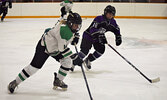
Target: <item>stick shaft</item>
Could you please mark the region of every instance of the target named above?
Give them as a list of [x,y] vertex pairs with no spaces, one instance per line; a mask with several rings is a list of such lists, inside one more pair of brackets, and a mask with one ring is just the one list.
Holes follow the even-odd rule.
[[111,48],[120,56],[129,64],[137,71],[146,79],[151,83],[152,83],[151,79],[150,79],[145,75],[136,67],[129,61],[123,56],[114,48],[109,44],[106,44]]
[[[86,85],[87,89],[89,94],[90,100],[93,100],[89,87],[85,73],[82,65],[81,64],[81,69],[83,74]],[[75,49],[79,57],[79,54],[76,46],[75,44]]]

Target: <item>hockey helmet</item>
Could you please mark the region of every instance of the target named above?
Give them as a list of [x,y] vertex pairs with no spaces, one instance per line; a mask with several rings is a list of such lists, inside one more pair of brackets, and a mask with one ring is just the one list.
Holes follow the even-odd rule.
[[[71,30],[71,31],[75,33],[79,31],[81,27],[82,21],[81,16],[77,13],[70,13],[67,18],[67,24]],[[76,29],[72,29],[73,24],[77,24],[78,26],[78,28]]]
[[114,17],[116,13],[116,10],[114,6],[108,5],[104,10],[104,15],[106,15],[108,13],[112,13]]

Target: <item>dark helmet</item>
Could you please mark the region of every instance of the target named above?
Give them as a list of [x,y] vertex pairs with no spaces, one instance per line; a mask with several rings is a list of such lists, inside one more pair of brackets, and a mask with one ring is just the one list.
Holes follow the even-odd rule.
[[104,15],[106,15],[108,13],[112,13],[114,17],[116,13],[116,10],[114,6],[108,5],[104,10]]
[[[81,16],[77,13],[70,13],[67,18],[67,24],[71,30],[71,31],[75,33],[80,30],[82,22]],[[79,28],[75,30],[76,29],[72,29],[72,25],[74,24],[78,24],[79,26]]]

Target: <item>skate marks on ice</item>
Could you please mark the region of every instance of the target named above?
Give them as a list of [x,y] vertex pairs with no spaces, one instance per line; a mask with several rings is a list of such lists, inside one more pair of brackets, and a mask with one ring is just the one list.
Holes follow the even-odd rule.
[[135,49],[150,48],[165,47],[167,47],[167,39],[165,40],[159,40],[147,39],[143,38],[129,37],[122,37],[123,39],[122,38],[123,42],[122,45],[120,47],[116,47],[115,44],[115,40],[114,37],[108,36],[107,39],[109,44],[112,44],[110,45],[115,46],[115,48],[122,48],[123,47],[124,48]]
[[125,37],[124,39],[123,37],[124,44],[128,46],[129,48],[129,46],[133,48],[137,48],[135,47],[142,48],[147,48],[150,47],[148,48],[153,47],[162,46],[166,45],[167,47],[167,40],[156,40],[146,39],[142,38],[144,39],[135,38]]

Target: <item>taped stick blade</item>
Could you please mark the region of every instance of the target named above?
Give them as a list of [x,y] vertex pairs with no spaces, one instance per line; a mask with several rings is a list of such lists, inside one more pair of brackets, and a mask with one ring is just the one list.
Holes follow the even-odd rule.
[[155,79],[153,79],[152,78],[151,83],[155,83],[160,81],[160,77],[159,77]]

